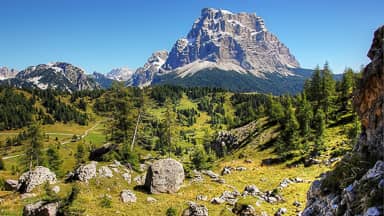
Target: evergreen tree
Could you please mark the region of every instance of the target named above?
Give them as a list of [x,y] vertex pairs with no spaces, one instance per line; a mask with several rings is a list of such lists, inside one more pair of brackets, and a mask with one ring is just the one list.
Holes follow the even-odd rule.
[[322,95],[321,96],[322,88],[322,81],[321,72],[319,66],[317,66],[310,80],[310,87],[308,92],[307,90],[308,97],[310,101],[312,101],[316,102],[316,106],[315,109],[316,111],[319,107],[321,103]]
[[319,109],[315,115],[314,118],[315,139],[314,153],[317,154],[324,148],[324,134],[326,126],[325,114],[322,109]]
[[25,150],[25,166],[30,170],[35,166],[41,165],[44,163],[43,158],[42,149],[42,145],[43,135],[39,124],[35,123],[36,124],[32,124],[28,129],[27,132],[30,137],[30,142],[27,146]]
[[331,114],[332,110],[332,102],[333,98],[335,95],[335,81],[333,78],[333,74],[329,68],[329,66],[327,62],[326,62],[324,66],[322,71],[321,94],[321,103],[323,111],[324,111],[325,117],[326,122],[328,122],[330,114]]
[[284,109],[281,103],[277,100],[271,96],[269,97],[270,105],[269,115],[272,122],[281,122],[284,117]]
[[60,156],[57,150],[57,148],[51,147],[49,148],[48,148],[46,152],[47,166],[57,174],[60,176],[61,174],[61,168],[63,161],[64,160],[61,160]]
[[284,154],[288,151],[297,149],[298,147],[298,134],[299,124],[296,118],[294,110],[290,100],[288,100],[287,106],[283,120],[282,131],[279,138],[278,152]]
[[299,97],[297,112],[297,119],[299,123],[300,127],[300,131],[301,135],[305,138],[310,133],[310,129],[311,123],[313,116],[313,109],[311,104],[307,99],[305,92],[305,90]]
[[79,143],[77,146],[77,150],[75,154],[76,162],[76,166],[78,166],[86,161],[84,159],[85,155],[85,149],[83,145],[84,144]]
[[351,97],[355,86],[354,83],[354,73],[352,69],[350,68],[348,68],[344,71],[340,86],[340,92],[341,92],[339,101],[341,102],[341,109],[343,110],[347,110],[348,108],[348,102],[351,100],[349,100]]

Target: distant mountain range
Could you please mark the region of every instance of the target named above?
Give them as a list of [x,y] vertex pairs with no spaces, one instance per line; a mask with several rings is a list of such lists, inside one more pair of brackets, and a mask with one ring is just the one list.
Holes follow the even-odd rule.
[[193,24],[187,36],[176,41],[170,52],[166,51],[160,51],[154,52],[143,66],[135,70],[131,70],[127,68],[116,68],[105,74],[95,72],[91,75],[85,75],[85,71],[68,63],[59,63],[45,64],[29,67],[15,75],[16,71],[0,67],[0,80],[11,85],[36,87],[44,89],[49,87],[72,92],[78,90],[110,87],[114,80],[122,82],[132,86],[143,86],[169,84],[187,86],[202,86],[219,87],[231,90],[244,92],[253,91],[278,94],[289,93],[295,93],[301,90],[304,82],[311,74],[313,70],[301,69],[299,63],[284,44],[279,41],[277,37],[268,31],[262,18],[255,14],[245,13],[235,13],[225,10],[206,8],[201,11],[201,15]]

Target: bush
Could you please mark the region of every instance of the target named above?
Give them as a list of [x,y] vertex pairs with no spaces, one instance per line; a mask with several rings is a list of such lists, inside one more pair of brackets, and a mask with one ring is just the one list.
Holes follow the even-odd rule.
[[2,157],[0,157],[0,170],[5,170],[5,166],[4,161]]
[[166,212],[166,216],[176,216],[177,214],[177,210],[175,208],[171,207],[169,207]]
[[104,208],[111,208],[112,206],[112,200],[110,196],[108,195],[104,195],[101,200],[100,202],[100,206]]

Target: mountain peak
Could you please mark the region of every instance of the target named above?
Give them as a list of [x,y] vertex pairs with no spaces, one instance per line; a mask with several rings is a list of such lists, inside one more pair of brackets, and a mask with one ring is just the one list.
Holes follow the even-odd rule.
[[107,78],[119,81],[126,81],[130,80],[134,72],[134,70],[132,70],[127,67],[123,67],[119,68],[115,68],[110,71],[106,76]]
[[210,8],[203,8],[201,15],[193,24],[192,28],[186,37],[178,40],[172,49],[166,62],[162,68],[166,71],[174,71],[174,70],[197,61],[207,62],[213,62],[219,64],[223,62],[227,65],[233,64],[239,66],[248,72],[261,77],[266,73],[272,73],[276,72],[285,76],[291,74],[288,68],[298,68],[299,64],[286,46],[278,40],[278,38],[268,31],[262,18],[253,13],[233,13],[226,10]]

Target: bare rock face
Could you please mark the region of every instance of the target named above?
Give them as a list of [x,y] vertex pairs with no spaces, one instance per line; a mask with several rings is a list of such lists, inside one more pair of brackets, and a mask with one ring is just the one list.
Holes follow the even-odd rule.
[[145,186],[149,191],[149,192],[154,194],[163,193],[176,193],[180,188],[183,183],[185,177],[184,174],[184,170],[182,164],[175,160],[170,158],[168,159],[163,159],[156,161],[148,168],[147,175],[145,181]]
[[14,78],[18,72],[18,71],[14,69],[10,69],[6,67],[0,67],[0,80],[12,78]]
[[[382,26],[375,32],[372,45],[368,55],[371,61],[364,70],[359,89],[355,94],[354,103],[356,109],[361,118],[362,128],[362,132],[359,140],[351,153],[345,156],[337,166],[334,171],[328,173],[319,180],[313,182],[307,195],[307,206],[303,212],[302,216],[323,215],[384,215],[384,193],[383,189],[384,181],[384,162],[382,161],[384,154],[384,61],[383,57],[384,53],[384,26]],[[330,182],[341,181],[346,179],[335,179],[335,177],[340,177],[337,171],[344,168],[348,161],[354,165],[360,167],[349,167],[348,170],[358,170],[358,173],[347,177],[352,178],[351,184],[340,190],[339,188],[329,190]],[[373,167],[360,166],[360,164],[367,164]],[[359,163],[353,163],[357,158]]]
[[151,56],[144,65],[143,67],[138,68],[134,74],[133,73],[132,81],[134,86],[146,86],[150,85],[153,79],[155,74],[159,71],[160,68],[165,62],[168,57],[168,52],[166,51],[158,51],[154,53]]
[[240,13],[236,14],[225,10],[221,10],[210,8],[206,8],[201,11],[201,15],[194,23],[191,30],[186,37],[178,40],[172,49],[166,62],[162,69],[169,70],[176,69],[197,61],[203,61],[216,63],[216,65],[225,67],[231,65],[252,73],[258,75],[263,72],[273,72],[290,73],[284,68],[291,67],[300,67],[294,56],[290,54],[289,49],[283,44],[271,33],[266,28],[263,19],[255,14],[245,13]]
[[56,182],[56,175],[47,168],[42,166],[37,166],[34,170],[23,173],[20,177],[18,181],[18,183],[17,190],[21,193],[28,193],[32,191],[36,186],[43,184],[48,181],[51,185],[52,184]]
[[43,201],[39,201],[39,202],[33,204],[29,204],[24,207],[23,212],[23,216],[56,216],[58,211],[59,205],[59,203],[57,202],[51,203]]

